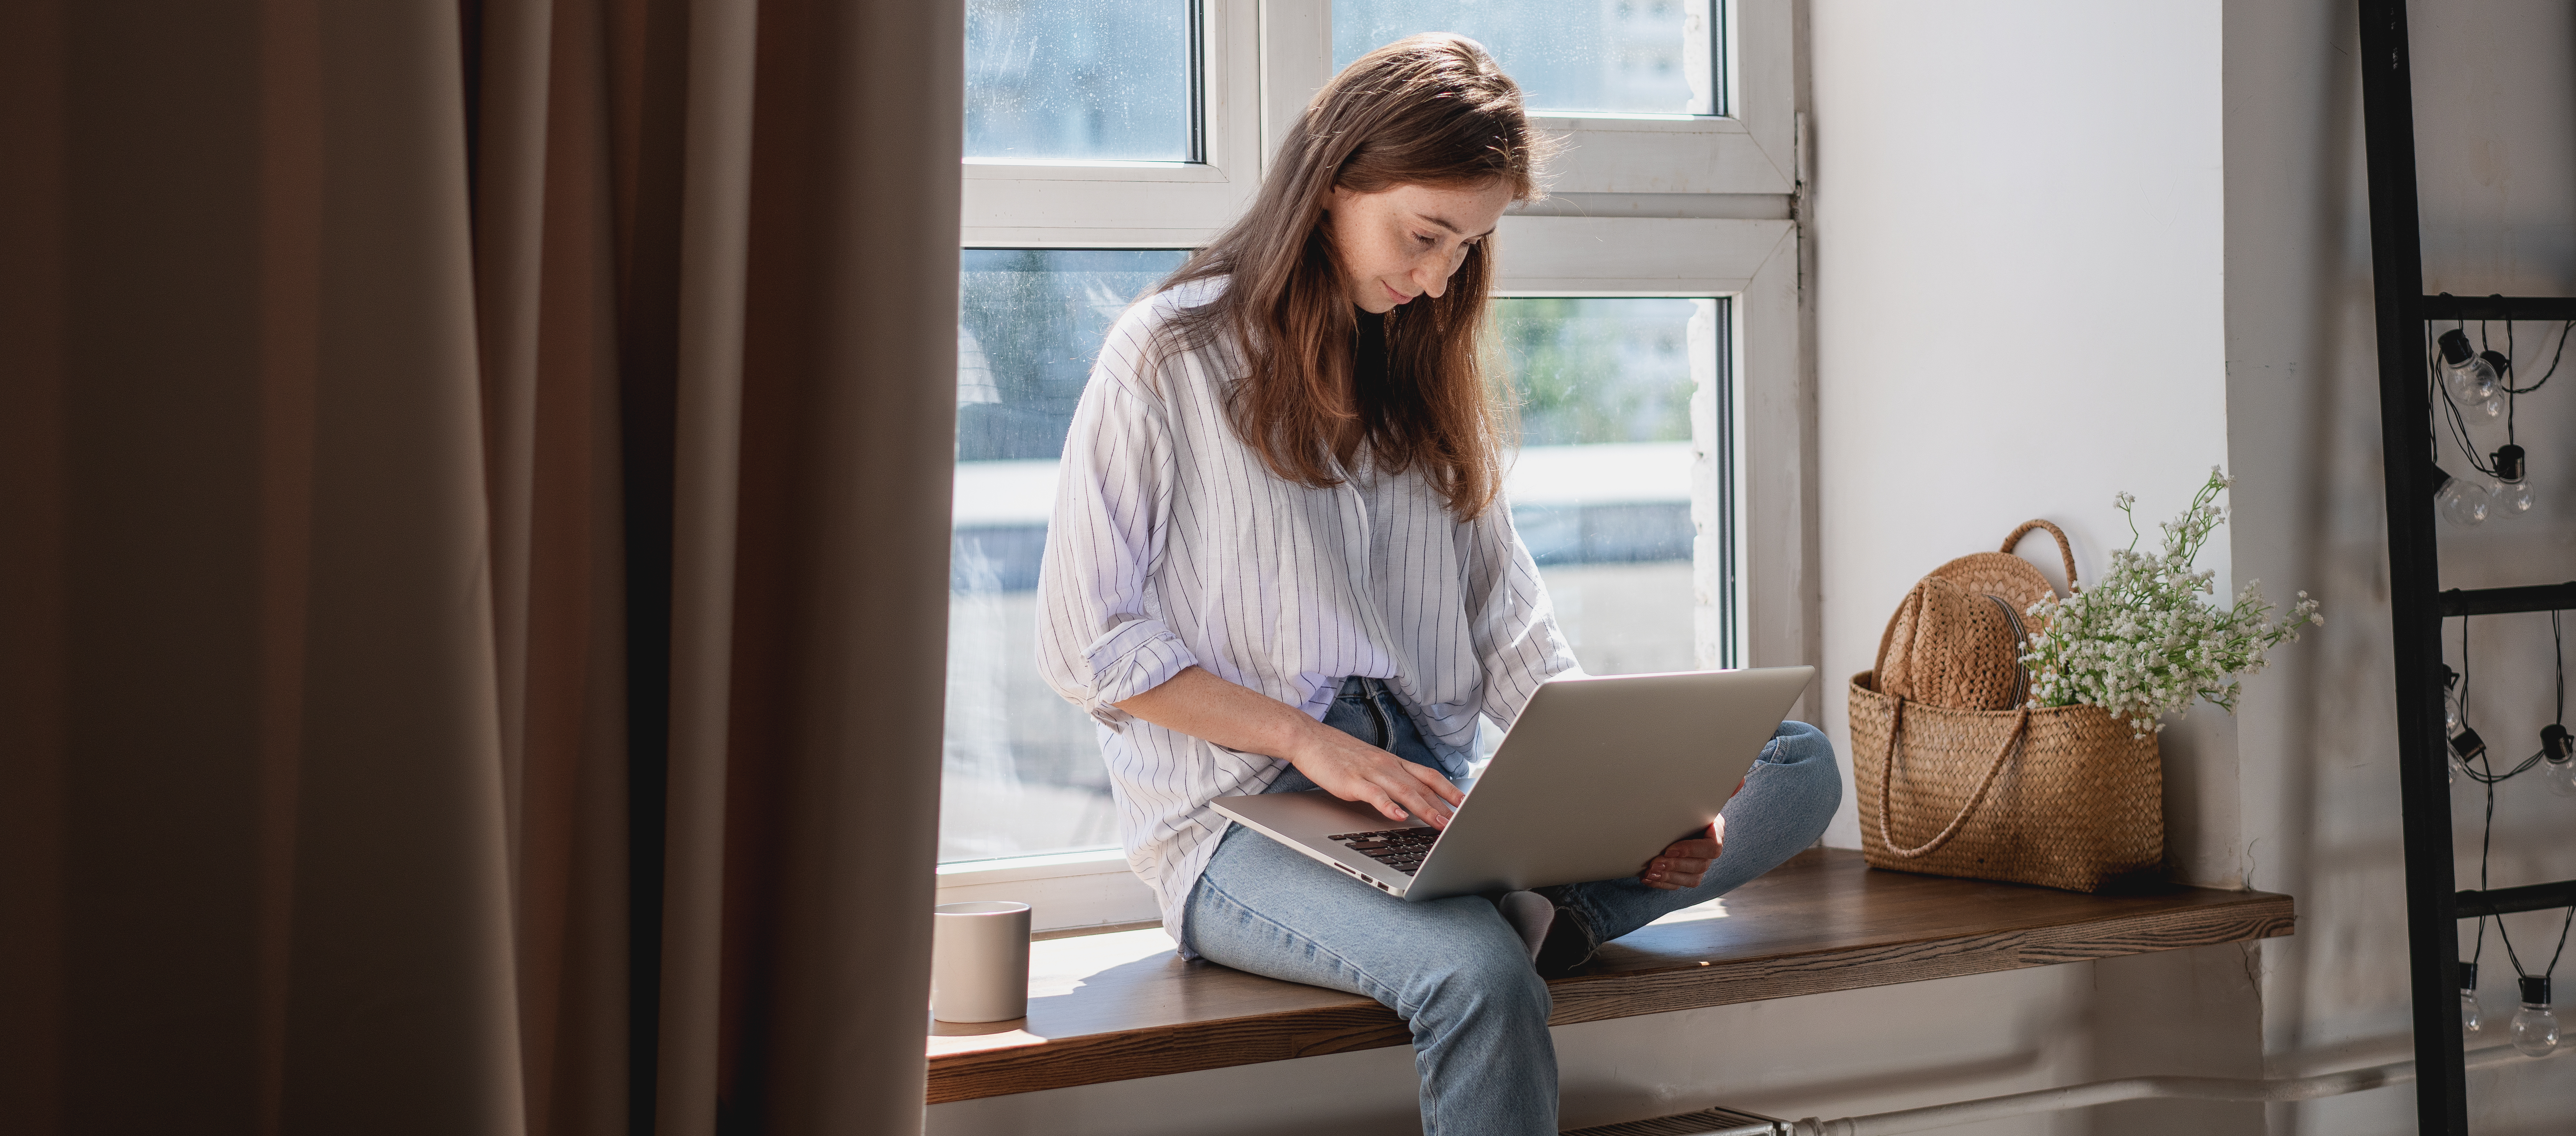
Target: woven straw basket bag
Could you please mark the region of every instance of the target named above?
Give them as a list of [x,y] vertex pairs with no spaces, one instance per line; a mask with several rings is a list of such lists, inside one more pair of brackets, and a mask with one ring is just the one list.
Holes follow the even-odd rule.
[[2161,769],[2154,734],[2142,739],[2098,706],[2029,709],[2027,673],[2018,660],[2027,608],[2052,592],[2036,568],[2011,553],[2025,534],[2043,528],[2056,538],[2071,585],[2077,576],[2065,535],[2052,524],[2034,520],[2015,529],[1997,553],[1979,553],[1944,564],[1915,587],[1888,622],[1873,669],[1854,676],[1849,689],[1850,724],[1865,858],[1875,868],[2043,885],[2084,892],[2160,878],[2162,858]]

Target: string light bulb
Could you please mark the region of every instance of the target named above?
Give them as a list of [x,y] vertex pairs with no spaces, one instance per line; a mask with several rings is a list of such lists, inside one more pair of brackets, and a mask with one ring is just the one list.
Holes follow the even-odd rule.
[[2490,418],[2501,416],[2503,409],[2503,396],[2509,389],[2510,361],[2504,354],[2491,350],[2480,352],[2479,362],[2486,364],[2488,369],[2498,377],[2495,386],[2479,404],[2479,408]]
[[2482,1028],[2482,1016],[2477,996],[2477,963],[2463,960],[2460,965],[2460,990],[2463,1033],[2476,1034]]
[[2501,485],[2499,491],[2506,515],[2516,515],[2529,512],[2533,504],[2533,496],[2528,476],[2526,451],[2517,444],[2508,443],[2491,454],[2491,464]]
[[[2458,687],[2460,675],[2445,663],[2440,665],[2440,682],[2444,715],[2444,733],[2446,740],[2456,738],[2463,726],[2464,713]],[[2454,752],[2446,755],[2446,782],[2455,786],[2464,764],[2458,754]]]
[[2552,723],[2541,730],[2541,739],[2544,762],[2542,770],[2543,782],[2553,795],[2561,797],[2576,797],[2576,739],[2571,739],[2570,731],[2562,724]]
[[2455,402],[2479,406],[2499,396],[2502,384],[2497,368],[2490,360],[2472,351],[2464,331],[2456,329],[2442,333],[2437,339],[2440,359],[2438,366],[2444,385]]
[[2550,1004],[2550,978],[2546,975],[2525,975],[2520,978],[2521,1005],[2511,1020],[2512,1045],[2521,1053],[2534,1057],[2546,1056],[2558,1047],[2561,1030]]
[[2484,754],[2486,747],[2482,739],[2474,729],[2463,725],[2449,736],[2451,775],[2454,784],[2460,771],[2470,768],[2471,764]]
[[2448,522],[2464,527],[2472,527],[2483,523],[2498,508],[2495,492],[2478,477],[2465,478],[2455,477],[2435,466],[2432,471],[2437,512]]

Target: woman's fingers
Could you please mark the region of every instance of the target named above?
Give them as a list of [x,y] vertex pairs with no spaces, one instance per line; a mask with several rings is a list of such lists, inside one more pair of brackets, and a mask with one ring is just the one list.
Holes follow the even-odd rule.
[[1389,821],[1403,821],[1407,815],[1398,796],[1364,772],[1345,780],[1338,776],[1329,781],[1318,780],[1319,786],[1337,798],[1371,806]]
[[1664,890],[1699,886],[1708,868],[1722,853],[1722,843],[1713,839],[1695,838],[1673,842],[1664,852],[1643,867],[1639,878],[1649,886]]
[[1698,886],[1712,860],[1707,859],[1672,857],[1667,856],[1650,861],[1640,875],[1640,879],[1650,886],[1665,890]]
[[1398,783],[1385,786],[1392,794],[1413,816],[1437,827],[1445,827],[1451,815],[1451,810],[1444,801],[1427,791],[1427,787],[1420,782],[1400,777],[1391,778]]
[[1334,767],[1325,777],[1316,778],[1318,785],[1340,799],[1367,804],[1393,822],[1416,817],[1437,827],[1445,827],[1453,809],[1428,783],[1386,766],[1391,763],[1411,769],[1419,768],[1377,751],[1375,760],[1366,757]]
[[1418,819],[1443,828],[1465,794],[1437,770],[1418,765],[1328,728],[1318,727],[1315,748],[1300,751],[1291,761],[1320,787],[1339,799],[1369,805],[1390,820]]
[[1400,762],[1405,772],[1409,773],[1419,782],[1428,787],[1446,803],[1453,806],[1463,803],[1464,792],[1437,770],[1411,762]]
[[1463,794],[1437,771],[1399,758],[1388,752],[1337,734],[1337,757],[1352,779],[1348,787],[1358,792],[1346,795],[1333,785],[1324,786],[1347,800],[1368,800],[1374,796],[1380,811],[1395,821],[1411,816],[1444,828],[1456,802],[1463,801]]

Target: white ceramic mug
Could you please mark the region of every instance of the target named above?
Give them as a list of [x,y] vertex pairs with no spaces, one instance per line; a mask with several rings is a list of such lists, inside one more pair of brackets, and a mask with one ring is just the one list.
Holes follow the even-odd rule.
[[990,901],[945,904],[934,907],[934,946],[931,987],[932,1017],[942,1022],[973,1023],[1011,1020],[1026,1015],[1031,909],[1026,903]]

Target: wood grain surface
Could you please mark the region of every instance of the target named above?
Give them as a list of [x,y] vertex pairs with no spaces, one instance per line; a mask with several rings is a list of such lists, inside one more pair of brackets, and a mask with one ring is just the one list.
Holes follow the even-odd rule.
[[[2085,895],[2025,886],[1870,870],[1856,851],[1813,849],[1719,901],[1688,910],[1605,946],[1583,974],[1551,983],[1556,1025],[2280,936],[2293,931],[2293,900],[2277,894],[2182,888],[2137,895]],[[1164,931],[1154,928],[1034,943],[1029,1017],[984,1025],[930,1024],[928,1102],[936,1103],[1410,1043],[1405,1024],[1371,999],[1178,959]]]

